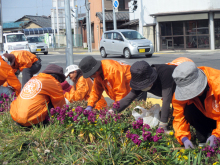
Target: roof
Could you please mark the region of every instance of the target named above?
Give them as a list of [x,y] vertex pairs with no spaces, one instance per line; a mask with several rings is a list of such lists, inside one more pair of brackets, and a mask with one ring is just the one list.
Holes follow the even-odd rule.
[[13,29],[22,27],[22,25],[24,25],[28,23],[30,21],[20,21],[16,22],[7,22],[3,23],[3,29]]
[[202,13],[213,12],[219,12],[220,10],[220,9],[211,9],[209,10],[199,10],[187,11],[173,12],[160,13],[150,14],[150,16],[156,16],[154,17],[160,16],[175,15],[190,14]]
[[118,29],[114,30],[109,30],[105,32],[118,32],[131,31],[135,31],[137,30],[129,29]]
[[128,22],[124,23],[119,27],[129,26],[136,25],[140,24],[139,23],[139,19],[135,19]]
[[46,27],[51,27],[51,18],[46,16],[38,16],[34,15],[36,16],[30,15],[24,15],[23,17],[15,21],[16,22],[18,22],[24,19],[24,18],[28,18],[29,20],[30,21],[31,21],[36,24],[43,28]]
[[[116,20],[119,21],[124,21],[127,20],[125,21],[129,20],[129,13],[127,12],[116,12]],[[113,21],[113,12],[105,12],[105,21]],[[100,20],[102,23],[103,19],[103,15],[102,12],[97,12],[96,15]]]

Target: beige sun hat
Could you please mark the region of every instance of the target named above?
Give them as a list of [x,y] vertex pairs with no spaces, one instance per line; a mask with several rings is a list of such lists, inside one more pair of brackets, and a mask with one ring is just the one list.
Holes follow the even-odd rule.
[[79,65],[69,65],[66,69],[65,75],[67,78],[70,73],[80,69],[78,66]]

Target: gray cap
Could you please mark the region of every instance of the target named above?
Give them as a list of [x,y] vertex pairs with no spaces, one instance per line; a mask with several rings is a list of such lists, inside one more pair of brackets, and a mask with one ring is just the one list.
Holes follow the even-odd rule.
[[175,97],[175,99],[182,101],[191,99],[197,96],[206,88],[207,82],[207,78],[204,72],[196,67],[195,63],[191,62],[184,62],[176,67],[172,75],[176,84]]

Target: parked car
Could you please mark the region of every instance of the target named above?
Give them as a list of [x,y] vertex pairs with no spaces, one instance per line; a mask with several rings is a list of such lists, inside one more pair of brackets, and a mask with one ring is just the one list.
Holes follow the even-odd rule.
[[25,33],[4,33],[3,35],[3,39],[4,51],[5,53],[9,53],[15,50],[23,50],[30,51],[29,48],[28,42],[24,34]]
[[40,38],[41,37],[35,36],[27,36],[27,38],[29,45],[31,53],[35,54],[38,53],[44,53],[46,56],[48,53],[48,48],[47,44],[43,42]]
[[100,42],[100,48],[99,48],[101,55],[102,58],[107,58],[105,57],[109,54],[118,55],[123,55],[123,56],[128,59],[132,57],[130,56],[137,55],[144,55],[147,57],[151,57],[154,52],[154,48],[152,42],[141,35],[141,34],[134,30],[126,29],[120,29],[116,30],[106,31],[107,32],[103,33],[102,38]]

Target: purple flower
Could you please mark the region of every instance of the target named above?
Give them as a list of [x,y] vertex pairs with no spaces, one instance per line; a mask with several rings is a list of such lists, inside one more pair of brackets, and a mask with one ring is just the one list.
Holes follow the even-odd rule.
[[142,133],[143,139],[144,141],[149,140],[147,141],[151,141],[151,132],[147,131]]
[[211,152],[207,152],[207,157],[211,157]]
[[73,117],[73,121],[77,121],[78,117],[78,113],[77,115]]
[[56,112],[59,113],[60,113],[61,110],[60,107],[56,107]]
[[53,108],[50,109],[50,114],[53,116],[56,112],[57,111]]
[[135,134],[132,134],[131,137],[132,141],[139,146],[142,141],[139,139],[139,135]]
[[142,125],[143,127],[143,120],[141,119],[139,120],[138,120],[132,123],[133,129],[139,129]]
[[154,142],[158,142],[159,138],[160,139],[156,134],[154,137],[153,135],[153,140]]
[[145,131],[145,127],[147,129],[150,129],[150,126],[147,124],[143,124],[142,131]]
[[126,137],[129,138],[131,138],[131,134],[132,135],[130,131],[128,130],[126,133]]
[[4,101],[0,101],[0,104],[4,103],[2,102]]
[[120,107],[120,103],[121,102],[117,101],[113,103],[113,109],[119,109]]
[[75,112],[79,114],[79,115],[83,112],[83,108],[79,106],[75,108]]
[[153,149],[153,154],[157,152],[156,148]]
[[160,127],[156,130],[156,132],[157,134],[162,133],[164,133],[164,129]]
[[73,113],[74,112],[70,111],[68,113],[67,111],[67,115],[70,117],[73,117]]

